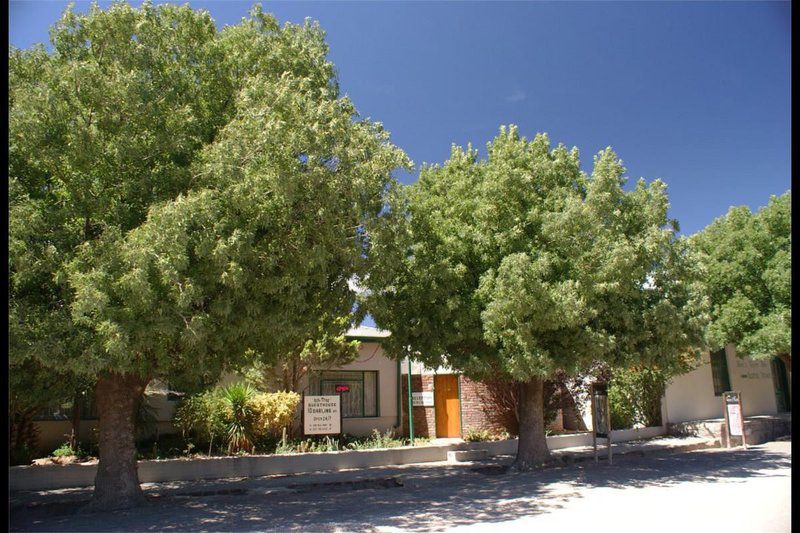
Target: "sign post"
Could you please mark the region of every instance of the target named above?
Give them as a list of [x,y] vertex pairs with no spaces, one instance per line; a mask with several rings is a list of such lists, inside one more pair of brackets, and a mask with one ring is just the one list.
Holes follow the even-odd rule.
[[[408,372],[407,376],[408,392],[408,408],[409,428],[410,442],[411,446],[414,446],[413,414],[412,391],[412,382],[411,378],[412,366],[410,355],[408,357]],[[410,352],[410,346],[409,349]]]
[[602,438],[606,439],[609,464],[612,464],[611,434],[609,402],[607,388],[607,384],[603,383],[593,383],[590,389],[590,393],[592,416],[592,437],[595,461],[596,463],[599,461],[597,449],[597,439]]
[[337,395],[331,395],[317,396],[303,395],[303,432],[304,436],[313,435],[336,435],[341,434],[342,422],[342,411],[341,394]]
[[727,447],[731,448],[731,436],[741,436],[743,448],[747,450],[742,404],[741,393],[737,391],[723,392],[723,407],[727,431]]

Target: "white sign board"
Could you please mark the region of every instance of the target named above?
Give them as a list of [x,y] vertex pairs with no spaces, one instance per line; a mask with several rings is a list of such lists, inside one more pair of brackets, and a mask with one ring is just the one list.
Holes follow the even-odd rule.
[[320,435],[341,434],[341,411],[340,396],[336,395],[329,396],[304,396],[303,429],[305,435]]
[[412,406],[434,406],[434,392],[412,392]]
[[730,434],[733,436],[742,436],[742,428],[740,416],[740,404],[727,404],[728,416],[730,427]]

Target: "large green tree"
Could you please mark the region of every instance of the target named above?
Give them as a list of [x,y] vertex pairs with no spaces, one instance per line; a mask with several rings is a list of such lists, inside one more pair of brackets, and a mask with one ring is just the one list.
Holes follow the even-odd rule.
[[676,226],[667,217],[668,201],[664,183],[638,181],[631,190],[625,190],[624,167],[610,148],[597,154],[591,176],[581,171],[577,149],[551,148],[548,136],[540,134],[529,142],[513,127],[503,129],[488,146],[488,158],[479,161],[476,150],[453,147],[449,161],[423,169],[418,182],[394,196],[388,213],[370,237],[373,267],[365,284],[369,291],[365,301],[378,326],[392,331],[388,348],[399,356],[409,349],[430,367],[445,364],[477,377],[501,375],[519,382],[519,446],[515,467],[526,470],[548,459],[543,420],[543,381],[561,371],[571,376],[600,360],[615,366],[667,361],[698,344],[703,324],[703,299],[697,289],[685,241],[676,237]]
[[323,32],[315,23],[280,25],[257,5],[242,23],[218,30],[208,13],[187,6],[115,3],[105,11],[94,5],[83,15],[68,8],[51,31],[52,49],[10,50],[9,93],[10,322],[12,358],[35,357],[42,365],[96,378],[100,455],[92,508],[123,508],[142,502],[135,461],[134,412],[147,383],[155,377],[174,383],[211,383],[223,369],[238,369],[256,359],[272,363],[314,336],[339,336],[347,326],[335,318],[351,313],[355,297],[347,281],[364,273],[365,239],[394,183],[392,170],[410,164],[379,124],[360,119],[352,103],[340,94]]
[[705,272],[704,279],[712,307],[710,323],[707,332],[707,344],[715,350],[731,342],[737,346],[737,353],[758,358],[781,357],[790,364],[791,344],[791,193],[787,192],[780,196],[772,196],[766,206],[753,213],[745,206],[732,207],[727,214],[715,220],[703,230],[692,236],[691,241],[701,259]]

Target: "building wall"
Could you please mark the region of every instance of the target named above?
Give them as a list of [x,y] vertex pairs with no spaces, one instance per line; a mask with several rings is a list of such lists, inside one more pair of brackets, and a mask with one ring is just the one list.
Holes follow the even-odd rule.
[[493,407],[491,403],[485,400],[491,394],[484,382],[474,381],[462,375],[460,376],[461,398],[462,429],[465,434],[469,431],[474,430],[488,430],[498,432],[502,432],[505,428],[499,419],[500,417],[494,415],[491,411]]
[[[675,423],[696,420],[724,417],[721,396],[715,396],[710,361],[710,356],[707,352],[702,357],[700,365],[689,373],[673,378],[667,387],[664,401],[667,423]],[[775,394],[769,361],[755,361],[749,358],[738,358],[734,345],[728,345],[725,350],[731,388],[742,393],[743,414],[747,416],[777,413]]]
[[[376,429],[382,433],[397,429],[398,425],[397,396],[398,392],[397,385],[398,374],[397,369],[397,362],[389,359],[379,342],[360,342],[358,356],[353,362],[340,366],[328,369],[346,371],[378,371],[378,417],[350,418],[343,418],[342,423],[342,432],[350,435],[361,436],[369,435]],[[228,373],[221,378],[220,385],[227,385],[243,379],[236,374]],[[307,392],[309,388],[309,380],[307,375],[302,377],[298,384],[299,392]],[[302,430],[300,426],[300,405],[295,421],[295,434],[299,435]]]
[[[355,361],[337,368],[337,370],[378,371],[378,417],[356,418],[347,418],[342,421],[342,429],[344,433],[360,436],[370,434],[375,429],[384,432],[398,428],[398,407],[397,403],[398,389],[398,377],[397,362],[387,357],[379,342],[362,342],[359,347],[359,355]],[[303,387],[307,387],[308,379],[304,379]]]
[[[412,408],[414,431],[415,436],[419,437],[436,438],[435,411],[435,406],[414,406]],[[411,379],[411,388],[412,392],[434,392],[434,374],[412,374]],[[407,374],[403,374],[401,386],[402,392],[402,435],[409,436],[408,398],[408,383]]]

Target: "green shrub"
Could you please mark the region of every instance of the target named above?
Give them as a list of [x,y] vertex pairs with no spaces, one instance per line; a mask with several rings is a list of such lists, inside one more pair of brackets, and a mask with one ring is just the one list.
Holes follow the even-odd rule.
[[86,451],[80,448],[80,446],[76,448],[72,447],[69,442],[65,442],[58,448],[54,450],[51,454],[51,456],[56,457],[65,457],[69,456],[86,457],[87,455]]
[[371,435],[365,439],[355,439],[347,444],[346,448],[354,450],[375,449],[390,448],[403,446],[406,440],[397,438],[392,430],[388,430],[382,434],[378,429],[374,429]]
[[629,391],[626,387],[612,383],[608,389],[610,416],[612,430],[632,428],[635,424],[636,418],[634,407],[634,401],[630,398]]
[[511,438],[511,436],[507,430],[503,430],[499,432],[488,429],[482,429],[470,428],[464,435],[463,440],[467,442],[475,442],[490,441],[505,440]]
[[667,379],[667,373],[661,369],[641,367],[643,368],[619,369],[615,370],[613,378],[610,382],[608,391],[610,408],[610,414],[612,429],[626,429],[638,424],[648,427],[661,426],[661,400],[665,391]]
[[11,448],[9,456],[10,465],[29,465],[37,456],[36,450],[30,447],[26,442],[21,445]]
[[188,440],[181,434],[167,434],[149,438],[137,442],[137,457],[140,459],[160,459],[186,456],[190,456],[197,451],[195,444]]
[[254,438],[253,431],[253,413],[251,401],[256,392],[248,383],[235,383],[223,388],[220,392],[225,408],[225,431],[228,453],[233,453],[245,451],[252,451],[254,447],[253,442]]
[[278,392],[274,393],[258,393],[253,395],[250,400],[250,408],[252,412],[251,432],[257,440],[274,439],[291,426],[294,418],[295,411],[300,401],[300,395],[294,392]]
[[485,429],[481,429],[471,428],[464,435],[463,440],[467,442],[477,442],[488,441],[492,440],[492,436],[489,430]]
[[292,392],[262,393],[244,383],[236,383],[225,387],[211,390],[187,398],[176,409],[174,423],[184,437],[191,437],[196,445],[204,449],[207,447],[210,455],[213,449],[223,449],[228,453],[253,452],[258,444],[262,449],[272,449],[283,429],[291,425],[300,396]]
[[196,444],[202,448],[208,447],[210,453],[215,442],[220,446],[224,439],[226,424],[227,412],[225,403],[217,390],[211,390],[185,398],[176,409],[173,422],[185,438],[191,436]]

